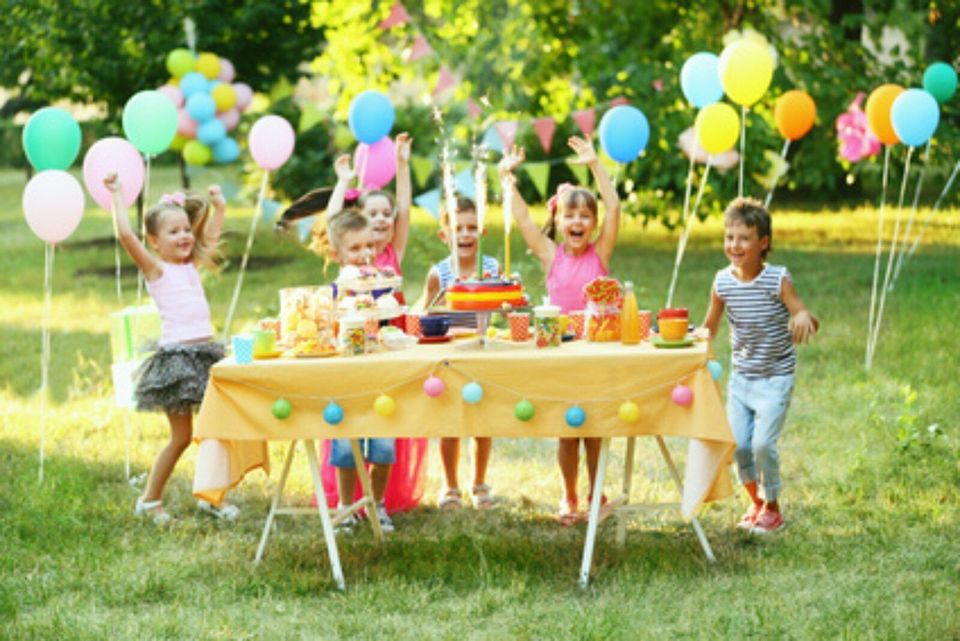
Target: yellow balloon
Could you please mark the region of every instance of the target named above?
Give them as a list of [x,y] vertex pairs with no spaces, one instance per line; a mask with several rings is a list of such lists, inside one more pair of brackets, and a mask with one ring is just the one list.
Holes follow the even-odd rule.
[[223,83],[213,88],[210,93],[215,103],[217,112],[223,112],[227,111],[235,106],[237,100],[236,93],[231,84]]
[[701,147],[711,155],[723,153],[731,149],[736,142],[740,134],[740,119],[735,109],[728,104],[718,102],[703,108],[697,115],[695,126],[698,141]]
[[212,80],[218,78],[220,71],[220,58],[215,54],[206,52],[198,55],[195,64],[195,70],[199,72],[208,79]]
[[190,139],[180,135],[181,134],[176,134],[170,144],[169,148],[174,151],[182,151],[186,144]]
[[631,401],[626,401],[620,405],[618,412],[619,418],[626,423],[634,423],[638,421],[640,417],[640,410],[637,404]]
[[385,417],[393,414],[395,410],[396,406],[394,399],[390,396],[386,394],[380,394],[375,400],[374,405],[374,409],[377,414]]
[[733,102],[748,107],[757,102],[768,89],[773,75],[773,62],[768,50],[758,43],[749,39],[743,39],[731,45],[724,52],[725,59],[720,72],[720,80],[725,92]]

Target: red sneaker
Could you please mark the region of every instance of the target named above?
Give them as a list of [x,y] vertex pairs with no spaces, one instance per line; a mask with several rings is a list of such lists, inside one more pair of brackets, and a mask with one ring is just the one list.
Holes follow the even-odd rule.
[[753,504],[749,510],[745,513],[743,515],[740,520],[736,525],[737,529],[747,530],[751,530],[755,525],[762,508],[762,503]]
[[779,511],[765,510],[759,514],[754,525],[750,530],[752,534],[764,535],[773,533],[783,528],[786,525],[784,519]]

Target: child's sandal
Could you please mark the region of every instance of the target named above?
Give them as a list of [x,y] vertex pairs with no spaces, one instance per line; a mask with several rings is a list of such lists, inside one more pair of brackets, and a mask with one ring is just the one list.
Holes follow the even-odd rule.
[[443,493],[438,503],[438,507],[443,510],[454,510],[462,508],[462,494],[460,490],[456,488],[447,488]]
[[581,520],[582,516],[578,510],[577,501],[573,500],[562,499],[560,503],[559,510],[556,517],[558,521],[561,525],[566,527],[574,525]]
[[164,510],[162,500],[148,501],[144,501],[142,497],[138,497],[135,505],[134,514],[136,517],[145,518],[149,517],[157,525],[167,525],[171,520],[171,516]]
[[478,484],[473,487],[471,492],[472,496],[473,505],[475,509],[484,510],[494,508],[494,498],[492,492],[492,488],[486,484]]
[[220,519],[232,522],[238,518],[240,511],[238,507],[232,504],[225,502],[219,506],[215,506],[206,500],[201,499],[197,501],[197,506],[200,511]]

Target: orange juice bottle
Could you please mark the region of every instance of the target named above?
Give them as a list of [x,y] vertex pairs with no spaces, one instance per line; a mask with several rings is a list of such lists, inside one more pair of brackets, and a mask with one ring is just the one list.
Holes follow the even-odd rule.
[[622,344],[639,344],[641,339],[638,305],[634,291],[634,287],[632,282],[628,281],[624,283],[624,293],[622,306],[620,316],[620,336]]

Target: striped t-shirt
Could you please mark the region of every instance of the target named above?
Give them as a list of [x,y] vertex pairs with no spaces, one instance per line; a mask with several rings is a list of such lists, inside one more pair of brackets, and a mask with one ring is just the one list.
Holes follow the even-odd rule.
[[[445,290],[447,287],[454,283],[456,279],[453,271],[452,256],[448,257],[434,265],[440,281],[440,287]],[[451,321],[451,325],[457,327],[465,327],[475,329],[477,326],[476,312],[450,312]],[[494,277],[499,276],[499,265],[495,258],[484,255],[482,258],[482,269],[485,274],[489,274]]]
[[734,277],[732,266],[719,270],[714,279],[713,289],[724,303],[731,329],[732,361],[735,370],[744,375],[753,378],[793,374],[795,367],[796,355],[789,328],[790,314],[780,296],[783,278],[790,278],[786,266],[766,265],[753,281],[743,282]]

